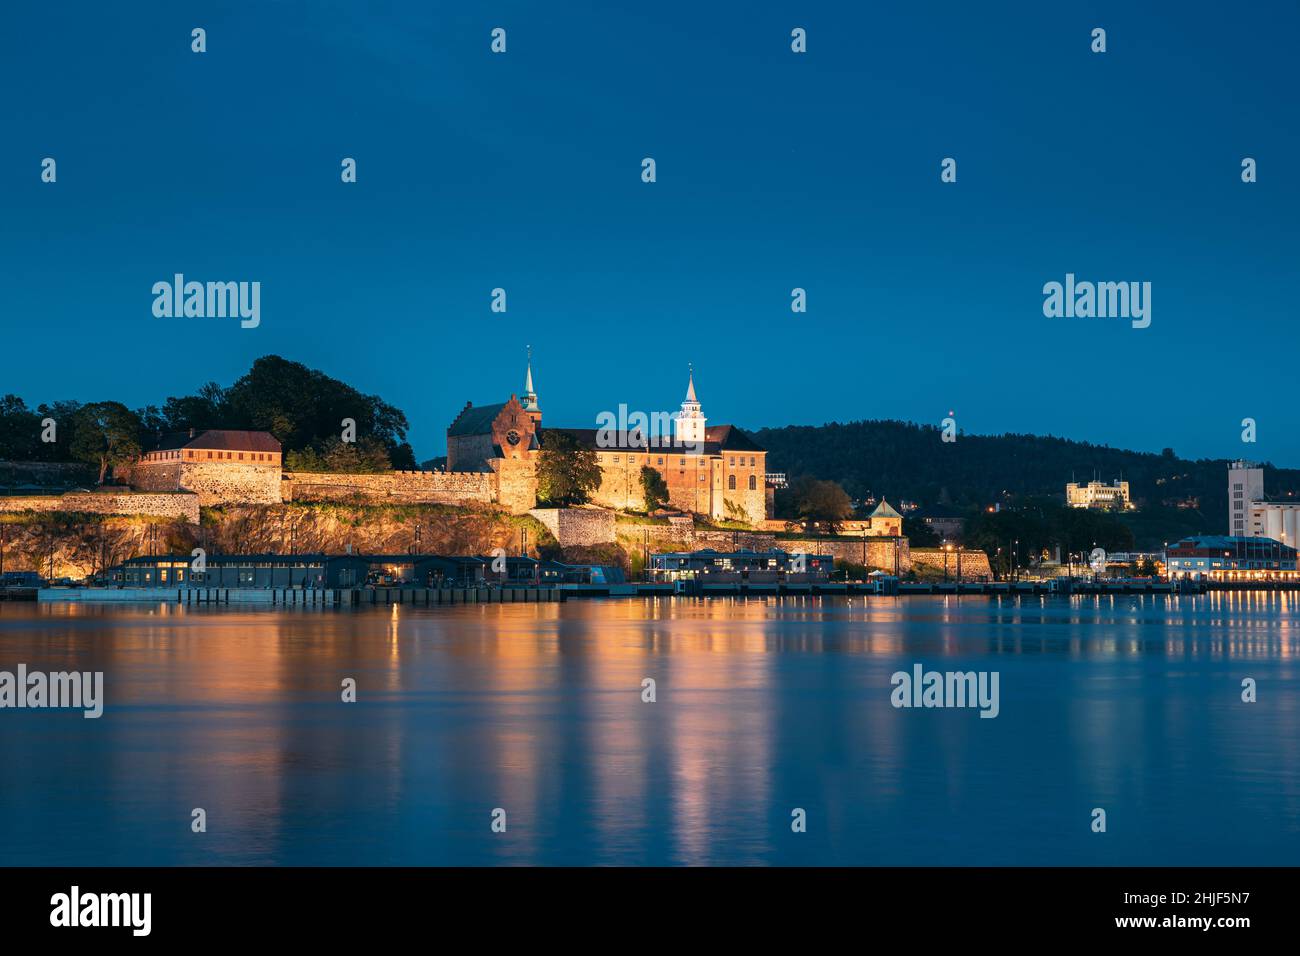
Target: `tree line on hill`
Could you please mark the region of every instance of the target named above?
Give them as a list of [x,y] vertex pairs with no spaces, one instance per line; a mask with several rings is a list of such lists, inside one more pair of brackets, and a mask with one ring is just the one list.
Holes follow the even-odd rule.
[[[1171,540],[1188,533],[1227,533],[1227,459],[1182,460],[1168,447],[1159,454],[1131,451],[1052,437],[1012,434],[982,436],[959,433],[955,442],[943,443],[939,427],[895,421],[858,421],[817,426],[791,426],[758,430],[753,437],[768,450],[768,469],[796,479],[802,475],[837,481],[854,500],[881,496],[899,505],[902,500],[951,505],[974,517],[996,503],[1013,509],[1037,498],[1039,510],[1063,503],[1066,482],[1088,482],[1094,474],[1107,483],[1119,477],[1127,481],[1138,512],[1111,516],[1117,527],[1127,527],[1139,543]],[[1274,498],[1300,493],[1300,471],[1264,465],[1265,494]]]
[[[18,395],[0,396],[0,461],[84,462],[97,467],[101,483],[112,467],[131,463],[168,433],[222,429],[267,431],[282,443],[288,469],[363,472],[415,468],[414,454],[405,436],[409,425],[403,412],[374,395],[366,395],[340,381],[304,365],[271,355],[258,358],[247,373],[226,388],[210,382],[190,395],[167,398],[163,404],[131,409],[116,400],[94,402],[56,401],[30,409]],[[355,441],[343,441],[343,419],[355,421]]]

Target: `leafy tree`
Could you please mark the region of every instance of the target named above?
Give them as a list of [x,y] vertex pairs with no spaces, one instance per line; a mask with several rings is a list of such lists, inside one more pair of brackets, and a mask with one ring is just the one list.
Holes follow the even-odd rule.
[[216,382],[210,382],[200,388],[196,395],[179,397],[168,397],[162,409],[161,415],[164,431],[187,431],[192,428],[198,431],[216,428],[243,426],[231,424],[233,413],[227,401],[225,391]]
[[[405,415],[392,405],[304,365],[271,355],[257,359],[248,372],[227,389],[211,381],[190,395],[168,397],[161,406],[148,405],[134,413],[140,431],[136,438],[141,447],[149,447],[165,433],[218,428],[270,431],[282,443],[287,454],[310,449],[323,460],[332,441],[342,441],[343,419],[352,419],[356,426],[356,447],[334,456],[338,469],[374,468],[381,457],[366,442],[380,446],[390,468],[415,469],[415,456],[406,438],[408,424]],[[0,400],[0,459],[63,461],[78,459],[72,451],[78,402],[57,402],[31,411],[18,396],[6,396]],[[50,417],[57,422],[58,442],[40,442],[40,419]],[[92,446],[98,439],[92,435],[84,441]]]
[[98,466],[98,483],[102,485],[109,468],[134,461],[139,458],[141,452],[140,439],[141,424],[137,415],[118,402],[99,402],[82,406],[75,414],[73,421],[73,434],[70,447],[73,458]]
[[286,455],[286,466],[290,471],[352,473],[377,473],[390,470],[391,466],[386,448],[375,438],[363,438],[354,443],[336,437],[324,442],[320,451],[313,447],[292,451]]
[[39,405],[37,411],[37,418],[42,421],[47,418],[52,419],[56,424],[56,441],[52,443],[38,442],[35,460],[56,461],[70,461],[79,460],[74,452],[76,430],[80,412],[83,406],[78,402],[68,400]]
[[831,534],[838,533],[840,524],[852,514],[852,503],[847,493],[837,482],[804,477],[797,480],[792,486],[793,496],[797,515],[805,524],[806,529],[811,531],[815,525],[820,524],[827,527]]
[[[52,405],[41,405],[33,412],[19,396],[7,395],[0,397],[0,460],[15,461],[72,461],[71,444],[75,425],[74,417],[80,406],[77,402],[59,402]],[[46,442],[41,439],[45,429],[41,422],[47,418],[54,418],[56,425],[56,442]]]
[[28,409],[25,403],[20,397],[11,394],[0,397],[0,460],[36,460],[36,448],[40,443],[40,416]]
[[355,421],[357,440],[370,436],[386,448],[393,466],[414,469],[414,456],[405,440],[408,423],[403,413],[375,396],[367,396],[346,384],[301,364],[272,355],[257,359],[250,370],[223,393],[219,407],[236,423],[225,426],[270,431],[289,450],[318,446],[341,434],[343,419]]
[[670,499],[670,493],[666,482],[661,473],[654,468],[647,465],[642,467],[640,479],[643,491],[646,513],[652,512],[668,504]]
[[1094,546],[1110,552],[1133,550],[1133,532],[1117,517],[1105,512],[1071,508],[1041,499],[1029,499],[1018,509],[1005,509],[996,513],[981,513],[968,520],[964,537],[966,545],[983,551],[995,562],[1001,549],[1000,571],[1009,568],[1013,560],[1023,567],[1031,556],[1060,547],[1063,556],[1071,552],[1089,554]]
[[[146,414],[146,428],[152,433],[159,422],[167,432],[221,428],[269,431],[280,441],[288,453],[310,450],[322,457],[333,439],[341,442],[344,418],[355,422],[357,447],[367,438],[381,445],[391,468],[415,469],[414,454],[406,440],[407,421],[403,413],[376,396],[365,395],[345,383],[298,363],[271,354],[257,359],[248,372],[228,388],[209,382],[194,395],[168,398],[156,418]],[[348,471],[360,466],[346,451],[339,460]],[[360,454],[362,464],[375,459],[369,452]]]
[[537,457],[536,473],[538,499],[559,507],[585,503],[599,486],[602,473],[594,451],[580,447],[574,438],[563,432],[551,431],[543,434],[543,446]]

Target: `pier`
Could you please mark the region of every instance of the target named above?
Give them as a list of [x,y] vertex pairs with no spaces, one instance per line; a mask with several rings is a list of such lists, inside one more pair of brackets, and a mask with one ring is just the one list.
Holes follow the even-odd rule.
[[891,577],[865,582],[747,582],[705,583],[687,580],[672,582],[609,584],[561,584],[539,587],[513,586],[431,588],[405,587],[325,588],[161,588],[157,587],[9,589],[0,599],[52,602],[174,603],[188,605],[253,605],[271,607],[333,608],[399,605],[426,607],[463,604],[558,603],[580,598],[711,597],[826,597],[942,595],[967,596],[1039,596],[1168,594],[1195,595],[1213,591],[1294,590],[1299,586],[1291,582],[1229,582],[1137,580],[1093,581],[1063,579],[1044,581],[994,582],[903,582]]
[[304,589],[299,588],[99,588],[41,589],[34,598],[44,602],[114,602],[174,603],[188,605],[252,605],[268,607],[356,607],[374,605],[400,605],[427,606],[486,603],[557,603],[566,600],[566,592],[559,589],[514,587],[492,588],[403,588],[399,587]]

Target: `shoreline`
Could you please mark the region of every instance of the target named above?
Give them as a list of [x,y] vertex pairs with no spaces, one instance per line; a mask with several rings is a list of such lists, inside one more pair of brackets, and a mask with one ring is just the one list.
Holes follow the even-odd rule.
[[260,605],[270,607],[350,607],[399,605],[422,606],[506,603],[563,603],[571,599],[698,598],[759,597],[763,598],[955,596],[986,597],[1102,596],[1109,595],[1202,595],[1213,591],[1266,592],[1300,590],[1300,582],[1127,582],[1101,583],[1058,581],[1012,582],[944,582],[914,583],[884,580],[864,583],[728,583],[679,586],[672,583],[586,585],[431,588],[399,587],[348,588],[69,588],[9,589],[6,600],[52,604],[96,603],[103,604]]

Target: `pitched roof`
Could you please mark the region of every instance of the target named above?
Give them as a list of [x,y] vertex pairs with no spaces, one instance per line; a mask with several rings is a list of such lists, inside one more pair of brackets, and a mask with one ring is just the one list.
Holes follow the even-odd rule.
[[703,447],[681,442],[674,436],[658,436],[659,445],[655,446],[656,437],[652,435],[650,448],[645,447],[645,436],[637,436],[634,440],[629,432],[605,433],[605,443],[598,441],[603,431],[596,429],[551,428],[539,429],[541,444],[545,448],[545,434],[550,433],[561,433],[573,438],[580,447],[598,451],[616,452],[620,451],[670,454],[691,454],[720,455],[728,451],[747,452],[760,452],[765,451],[744,432],[734,426],[724,425],[707,428]]
[[[544,449],[547,434],[563,434],[571,438],[582,448],[599,451],[662,452],[673,454],[695,453],[697,449],[693,446],[680,445],[672,436],[650,436],[651,447],[645,447],[646,436],[627,432],[604,433],[604,441],[599,440],[604,430],[589,428],[548,428],[539,429],[538,434]],[[712,446],[706,441],[703,450],[704,454],[717,453],[716,442]]]
[[487,405],[473,406],[468,403],[449,427],[447,433],[448,437],[490,434],[492,430],[492,423],[506,406],[508,402]]
[[722,450],[729,451],[760,452],[766,451],[747,433],[734,425],[718,425],[706,427],[706,442],[716,442]]
[[281,443],[268,432],[260,431],[211,429],[195,432],[175,432],[163,436],[154,450],[165,451],[185,448],[246,451],[280,453],[282,449]]
[[883,497],[880,502],[870,515],[873,518],[900,518],[902,517]]

